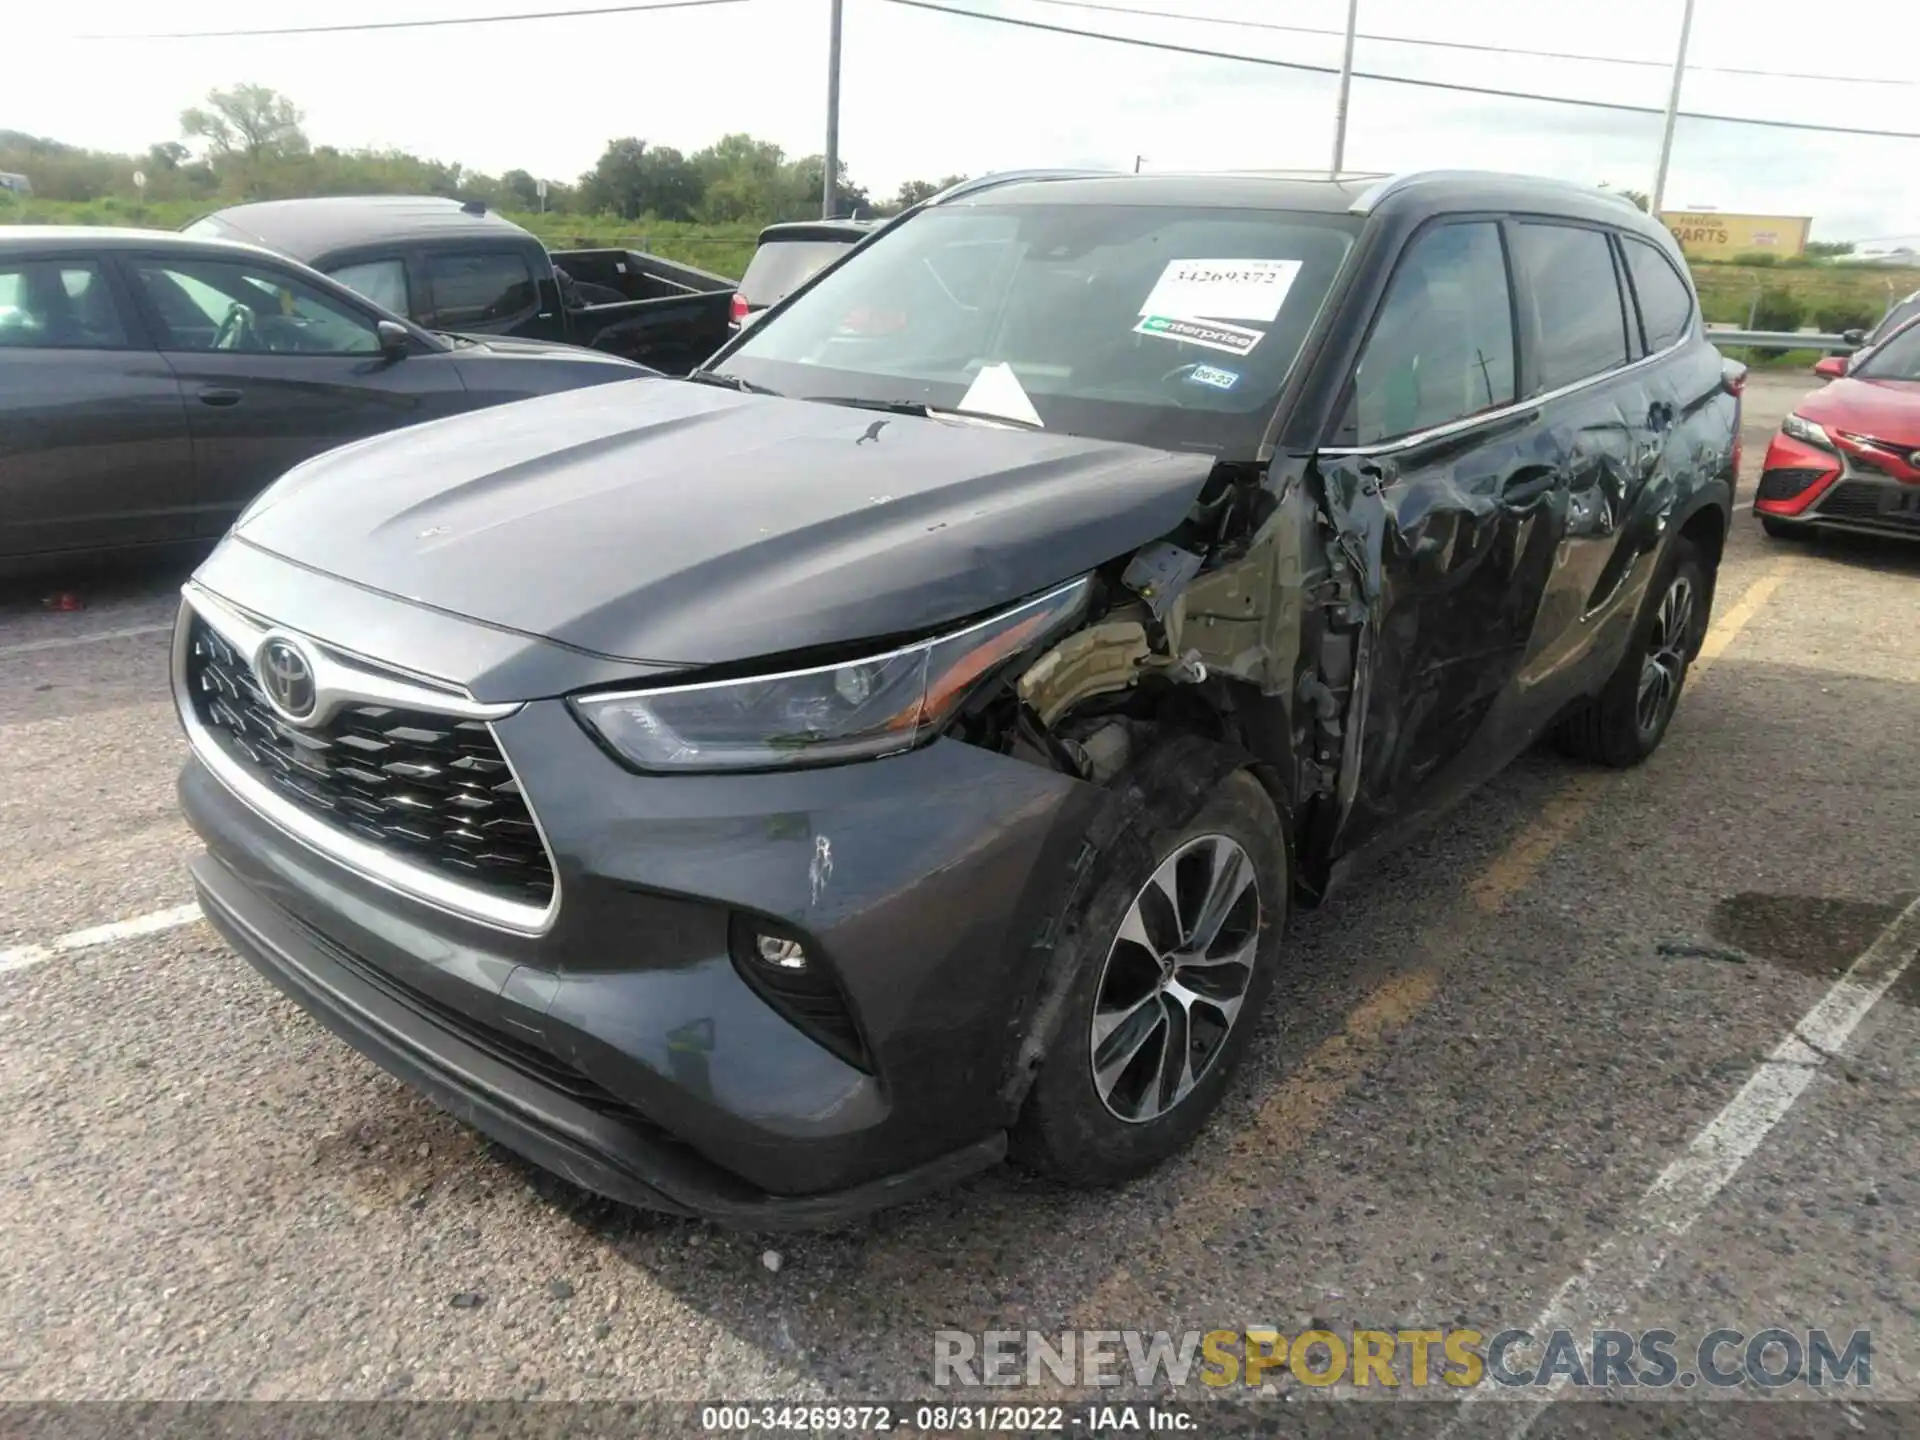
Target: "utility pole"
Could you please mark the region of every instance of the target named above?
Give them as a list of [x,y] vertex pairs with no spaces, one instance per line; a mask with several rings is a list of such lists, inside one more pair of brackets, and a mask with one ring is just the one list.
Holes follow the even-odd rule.
[[1351,82],[1356,38],[1358,0],[1348,0],[1348,7],[1343,56],[1337,91],[1335,118],[1335,131],[1330,172],[1330,178],[1337,178],[1343,168]]
[[833,219],[837,206],[837,172],[839,160],[839,107],[843,0],[830,0],[830,25],[827,118],[822,204],[822,219]]
[[1657,217],[1663,206],[1665,185],[1667,181],[1670,156],[1682,86],[1695,0],[1685,0],[1678,47],[1673,69],[1670,91],[1664,119],[1663,133],[1650,205],[1651,212]]
[[1145,156],[1136,154],[1134,167],[1134,173],[1139,174],[1141,171]]

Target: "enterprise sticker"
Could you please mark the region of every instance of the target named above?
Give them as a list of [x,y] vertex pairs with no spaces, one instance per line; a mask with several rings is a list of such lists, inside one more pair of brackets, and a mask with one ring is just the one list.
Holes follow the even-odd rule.
[[1246,355],[1265,338],[1263,332],[1218,322],[1183,319],[1158,315],[1146,315],[1141,318],[1133,329],[1134,333],[1168,338],[1240,356]]

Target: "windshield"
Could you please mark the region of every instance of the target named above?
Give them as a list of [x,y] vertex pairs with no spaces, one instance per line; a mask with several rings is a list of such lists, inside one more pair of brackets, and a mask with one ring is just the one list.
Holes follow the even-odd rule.
[[853,242],[821,239],[767,241],[757,249],[737,288],[753,308],[762,308],[775,304],[808,278],[847,250]]
[[1853,378],[1915,381],[1920,379],[1920,321],[1915,321],[1889,337],[1868,353],[1851,373]]
[[883,235],[754,329],[717,369],[788,395],[929,404],[933,408],[990,411],[1069,433],[1240,457],[1254,454],[1286,377],[1350,249],[1357,223],[1345,216],[1230,209],[1054,204],[933,207]]

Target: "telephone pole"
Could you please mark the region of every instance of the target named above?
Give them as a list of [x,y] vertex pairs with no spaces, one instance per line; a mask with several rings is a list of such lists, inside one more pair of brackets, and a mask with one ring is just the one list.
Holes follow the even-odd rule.
[[825,147],[822,201],[822,219],[833,219],[837,208],[837,171],[838,167],[840,82],[843,0],[830,0],[830,25],[826,140]]
[[1657,216],[1663,206],[1665,188],[1689,41],[1694,0],[1684,0],[1683,17],[1664,121],[1663,133],[1650,205],[1651,212]]
[[1330,178],[1338,178],[1343,168],[1350,92],[1356,36],[1358,0],[1349,0],[1342,62],[1336,99],[1335,130],[1330,173]]

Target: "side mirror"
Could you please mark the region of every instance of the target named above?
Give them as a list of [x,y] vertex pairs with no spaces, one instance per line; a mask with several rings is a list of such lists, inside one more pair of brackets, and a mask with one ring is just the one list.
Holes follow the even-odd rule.
[[391,320],[382,320],[377,323],[376,330],[382,355],[389,360],[396,361],[406,358],[412,351],[412,338],[410,333],[403,325]]
[[1818,361],[1813,368],[1815,374],[1829,379],[1844,378],[1847,373],[1847,361],[1841,356],[1825,356]]
[[1867,336],[1867,330],[1854,328],[1840,332],[1840,338],[1849,344],[1859,346],[1865,343]]

